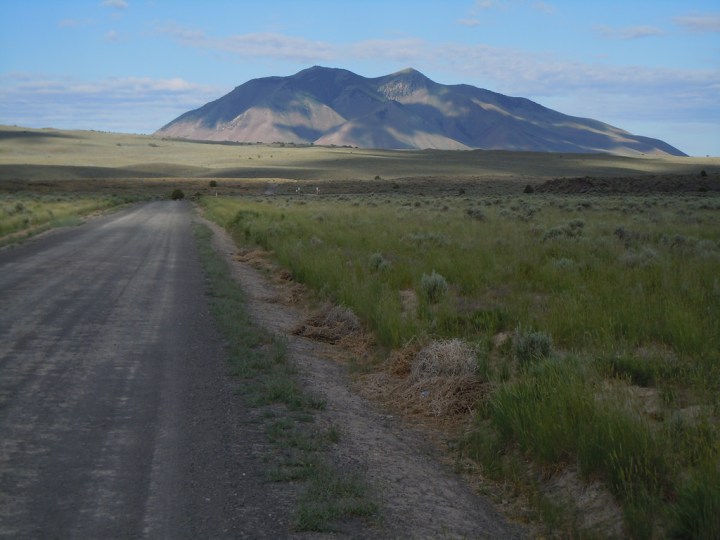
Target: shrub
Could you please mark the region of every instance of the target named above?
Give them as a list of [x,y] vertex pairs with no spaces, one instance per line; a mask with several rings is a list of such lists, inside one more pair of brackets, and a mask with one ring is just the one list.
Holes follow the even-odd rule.
[[583,234],[583,229],[585,225],[584,221],[580,219],[574,219],[564,224],[556,226],[550,229],[544,234],[543,239],[545,241],[561,238],[574,238]]
[[485,220],[485,215],[481,208],[470,208],[466,210],[466,214],[471,218],[476,220],[481,221]]
[[529,184],[527,185],[526,185],[523,191],[523,193],[527,194],[531,194],[535,191],[533,187]]
[[378,272],[386,270],[390,268],[391,264],[389,260],[385,259],[381,253],[374,253],[370,256],[369,263],[370,268],[374,271]]
[[174,200],[181,200],[185,198],[184,192],[180,189],[175,189],[171,194],[171,199]]
[[530,332],[518,327],[513,338],[513,347],[516,358],[521,365],[525,365],[546,358],[550,355],[552,347],[552,341],[549,335],[542,332]]
[[428,275],[423,273],[420,284],[422,295],[431,303],[437,303],[446,293],[448,289],[448,286],[447,282],[443,276],[434,270]]
[[629,250],[619,257],[621,263],[630,268],[634,268],[647,266],[657,262],[659,258],[657,251],[649,247],[646,247],[639,251]]
[[211,180],[209,183],[209,187],[217,187],[218,185],[217,181],[215,180]]

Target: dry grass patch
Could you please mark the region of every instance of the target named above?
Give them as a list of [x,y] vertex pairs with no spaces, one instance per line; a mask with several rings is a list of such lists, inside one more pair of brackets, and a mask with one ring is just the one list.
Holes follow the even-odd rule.
[[293,334],[338,346],[358,356],[365,356],[374,343],[373,336],[365,331],[359,319],[352,310],[346,307],[333,305],[328,303],[305,320],[293,330]]
[[412,379],[416,381],[443,376],[474,377],[477,371],[477,351],[462,339],[451,339],[449,340],[434,341],[418,352],[412,365],[411,372]]
[[423,347],[415,342],[391,353],[382,372],[369,374],[362,378],[362,390],[365,395],[378,399],[393,409],[414,417],[430,418],[446,426],[456,424],[473,412],[477,403],[489,390],[488,385],[477,373],[477,350],[465,341],[458,339],[433,341]]
[[259,270],[267,272],[272,272],[277,267],[271,260],[273,255],[272,253],[262,249],[252,249],[250,250],[244,250],[239,252],[235,257],[236,261],[247,263]]

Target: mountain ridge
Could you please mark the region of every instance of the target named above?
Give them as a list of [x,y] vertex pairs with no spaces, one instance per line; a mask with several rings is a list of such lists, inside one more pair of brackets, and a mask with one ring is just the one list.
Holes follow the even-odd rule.
[[465,84],[445,85],[433,81],[417,70],[409,68],[385,76],[366,78],[344,69],[314,66],[287,77],[274,76],[250,80],[218,99],[183,114],[157,131],[155,136],[203,140],[247,142],[286,142],[371,148],[468,150],[473,149],[584,153],[604,152],[627,155],[651,154],[685,156],[683,152],[660,140],[636,135],[597,120],[566,115],[522,97],[513,97]]

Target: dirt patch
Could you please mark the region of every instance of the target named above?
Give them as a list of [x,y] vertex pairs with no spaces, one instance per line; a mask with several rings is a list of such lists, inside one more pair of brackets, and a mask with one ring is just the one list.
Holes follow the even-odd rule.
[[[271,281],[249,263],[236,259],[237,249],[225,231],[213,224],[207,223],[214,232],[214,246],[229,260],[234,275],[246,294],[248,311],[256,322],[270,331],[287,339],[288,359],[297,366],[300,378],[307,391],[326,400],[326,409],[318,414],[317,423],[335,427],[340,433],[340,440],[331,458],[340,469],[361,472],[377,493],[381,508],[381,522],[375,529],[352,531],[349,535],[355,538],[518,538],[528,534],[521,527],[508,523],[488,501],[477,495],[463,479],[440,460],[441,452],[425,431],[412,428],[395,416],[377,407],[355,391],[345,363],[337,360],[347,357],[348,353],[336,344],[351,339],[364,339],[348,312],[335,311],[331,308],[310,314],[299,305],[289,305],[278,300],[283,297],[286,284]],[[322,340],[307,338],[305,334],[324,336]],[[467,388],[468,395],[478,391]]]
[[581,528],[589,533],[594,531],[599,537],[612,538],[623,538],[623,513],[619,506],[607,489],[598,480],[588,483],[582,480],[576,468],[570,467],[557,473],[542,484],[542,492],[557,504],[561,504],[566,508],[574,508],[576,521]]

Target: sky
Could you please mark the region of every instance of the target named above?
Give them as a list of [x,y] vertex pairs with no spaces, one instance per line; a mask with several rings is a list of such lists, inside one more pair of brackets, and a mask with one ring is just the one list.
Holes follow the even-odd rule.
[[513,96],[522,96],[566,114],[597,119],[636,134],[661,139],[693,156],[720,156],[720,2],[713,0],[271,0],[0,0],[0,124],[139,133],[152,133],[181,114],[220,97],[250,79],[269,76],[287,76],[314,65],[347,69],[365,77],[379,77],[411,66],[442,84],[468,84]]

